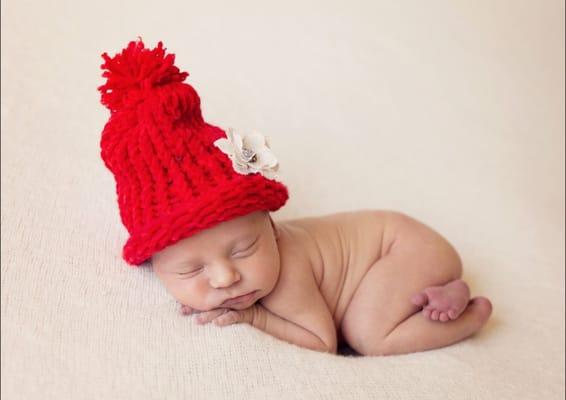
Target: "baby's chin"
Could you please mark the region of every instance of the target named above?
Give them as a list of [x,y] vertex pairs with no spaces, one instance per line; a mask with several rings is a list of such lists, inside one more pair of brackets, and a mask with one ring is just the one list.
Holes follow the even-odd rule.
[[256,303],[257,303],[257,299],[256,301],[244,304],[240,304],[232,305],[225,308],[236,310],[244,310],[251,307]]
[[221,305],[217,307],[219,308],[225,308],[237,310],[243,310],[249,308],[259,301],[264,295],[260,292],[259,296],[255,296],[257,297],[252,301],[249,301],[241,303],[234,304],[227,306],[223,306]]

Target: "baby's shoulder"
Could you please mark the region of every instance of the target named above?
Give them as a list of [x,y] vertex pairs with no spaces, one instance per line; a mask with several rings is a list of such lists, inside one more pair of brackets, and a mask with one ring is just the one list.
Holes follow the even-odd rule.
[[261,300],[264,306],[280,315],[283,312],[291,312],[300,310],[305,305],[299,303],[300,299],[304,298],[304,293],[312,291],[316,284],[315,272],[313,271],[312,258],[313,244],[307,233],[302,229],[295,226],[278,223],[279,235],[277,242],[280,260],[280,267],[279,276],[275,287],[268,295]]
[[392,212],[388,210],[370,209],[364,209],[360,210],[346,211],[323,215],[305,217],[287,220],[280,223],[302,228],[312,234],[316,234],[322,231],[326,231],[330,228],[334,227],[339,228],[369,224],[374,225],[384,223],[388,217]]
[[391,210],[364,209],[362,210],[340,212],[326,215],[309,217],[284,221],[282,226],[294,233],[289,236],[293,245],[288,247],[292,252],[305,253],[311,261],[318,282],[321,282],[320,278],[324,273],[325,265],[335,267],[347,260],[364,263],[366,258],[371,257],[376,250],[376,244],[380,243],[385,230],[391,219]]
[[347,211],[324,215],[307,217],[285,221],[282,222],[283,225],[292,229],[297,232],[302,232],[304,237],[297,240],[297,245],[306,244],[310,243],[319,250],[329,246],[334,247],[341,245],[343,246],[356,240],[361,236],[365,236],[370,235],[374,232],[381,232],[386,225],[391,212],[386,210],[370,209],[362,209],[364,210]]

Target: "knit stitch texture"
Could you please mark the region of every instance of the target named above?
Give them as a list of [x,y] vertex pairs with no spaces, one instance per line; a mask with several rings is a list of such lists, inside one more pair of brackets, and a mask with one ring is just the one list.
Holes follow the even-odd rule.
[[189,74],[174,67],[175,54],[166,54],[162,41],[153,50],[146,49],[141,39],[132,42],[120,53],[111,58],[105,52],[102,56],[106,62],[101,65],[107,83],[97,88],[101,93],[101,102],[110,110],[111,115],[102,132],[100,144],[102,158],[106,166],[114,175],[121,220],[130,235],[123,248],[122,256],[130,265],[139,265],[148,260],[152,254],[180,240],[219,223],[260,210],[275,211],[284,205],[288,198],[286,185],[257,173],[245,175],[234,171],[230,158],[213,145],[215,140],[226,137],[225,131],[204,121],[201,113],[199,96],[192,86],[183,82]]

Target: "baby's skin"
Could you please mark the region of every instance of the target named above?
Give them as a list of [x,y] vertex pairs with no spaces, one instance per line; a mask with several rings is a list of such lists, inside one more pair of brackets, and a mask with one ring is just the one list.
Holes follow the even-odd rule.
[[424,224],[399,212],[380,210],[364,210],[275,222],[268,212],[260,211],[221,223],[165,248],[152,257],[153,269],[168,291],[181,305],[183,314],[195,314],[197,323],[224,326],[237,323],[247,323],[279,339],[313,350],[336,353],[338,346],[345,342],[362,355],[392,355],[428,350],[453,344],[477,332],[489,318],[492,309],[490,301],[484,297],[471,298],[468,286],[462,279],[462,262],[457,252],[445,238]]

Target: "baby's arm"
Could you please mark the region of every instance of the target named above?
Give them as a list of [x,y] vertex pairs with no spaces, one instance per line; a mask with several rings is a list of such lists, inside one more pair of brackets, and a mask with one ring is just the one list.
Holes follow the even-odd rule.
[[279,316],[266,308],[261,303],[257,303],[252,306],[244,310],[234,310],[225,308],[221,308],[201,313],[197,317],[198,323],[203,324],[211,322],[218,326],[224,326],[239,323],[247,323],[277,338],[299,346],[322,352],[336,352],[336,336],[334,328],[317,333]]
[[303,347],[318,351],[336,353],[337,344],[336,333],[333,322],[331,328],[330,326],[317,330],[314,329],[310,330],[292,321],[285,319],[270,311],[262,305],[257,303],[254,318],[252,322],[253,326],[267,333],[280,339],[297,345]]
[[281,271],[278,284],[271,294],[252,306],[244,310],[233,310],[225,308],[217,309],[202,313],[197,316],[197,322],[204,323],[214,321],[215,325],[223,326],[241,322],[249,324],[277,338],[297,345],[318,351],[336,353],[337,347],[336,329],[333,318],[323,297],[317,285],[311,267],[296,259],[293,267]]

